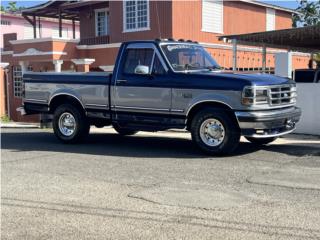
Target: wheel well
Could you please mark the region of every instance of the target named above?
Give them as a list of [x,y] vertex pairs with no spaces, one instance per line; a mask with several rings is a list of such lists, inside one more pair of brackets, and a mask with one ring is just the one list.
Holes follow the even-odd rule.
[[86,112],[85,111],[82,105],[78,99],[72,96],[66,95],[59,95],[55,97],[51,100],[49,107],[50,111],[50,112],[52,115],[57,108],[57,107],[63,104],[70,104],[80,109],[84,112]]
[[187,116],[187,129],[190,129],[191,123],[193,119],[199,111],[200,111],[206,108],[214,108],[218,110],[216,111],[225,111],[231,118],[236,124],[239,127],[237,120],[233,111],[228,105],[222,103],[216,102],[201,102],[203,103],[199,103],[192,107]]

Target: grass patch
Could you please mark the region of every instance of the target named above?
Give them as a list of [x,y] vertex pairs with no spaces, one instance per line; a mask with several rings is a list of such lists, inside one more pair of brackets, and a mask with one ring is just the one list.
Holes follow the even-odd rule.
[[5,115],[1,117],[1,122],[6,123],[10,122],[10,118],[6,115]]

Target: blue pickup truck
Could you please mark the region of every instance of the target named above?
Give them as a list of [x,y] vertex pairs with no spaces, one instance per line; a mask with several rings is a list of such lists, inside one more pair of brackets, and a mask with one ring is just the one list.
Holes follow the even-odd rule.
[[191,132],[194,143],[205,152],[214,155],[232,153],[238,145],[240,136],[244,136],[251,142],[255,144],[268,144],[280,136],[292,132],[300,118],[301,112],[296,106],[296,87],[294,82],[288,79],[265,74],[251,74],[224,72],[206,50],[198,43],[189,41],[156,40],[152,41],[134,41],[123,43],[120,48],[113,73],[36,73],[30,72],[24,74],[23,79],[25,87],[22,112],[26,114],[35,114],[44,113],[52,115],[54,133],[60,140],[66,143],[72,143],[84,140],[89,133],[90,125],[100,127],[112,125],[120,135],[132,135],[139,131],[159,131],[173,128],[180,129],[186,129]]

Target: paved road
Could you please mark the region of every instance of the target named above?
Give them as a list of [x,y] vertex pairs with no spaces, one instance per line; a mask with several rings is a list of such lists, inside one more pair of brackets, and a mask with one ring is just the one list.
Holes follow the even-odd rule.
[[30,129],[2,129],[2,182],[1,186],[2,196],[2,239],[145,239],[305,239],[320,239],[320,139],[309,140],[290,136],[269,146],[258,149],[243,141],[234,156],[214,158],[203,155],[192,144],[187,133],[141,133],[132,137],[120,137],[111,130],[97,131],[90,136],[86,144],[76,145],[61,145],[48,130]]

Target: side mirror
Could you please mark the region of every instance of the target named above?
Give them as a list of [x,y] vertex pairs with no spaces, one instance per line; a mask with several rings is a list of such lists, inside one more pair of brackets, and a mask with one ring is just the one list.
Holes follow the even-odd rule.
[[148,75],[149,75],[149,66],[142,65],[138,65],[135,69],[134,72],[135,74]]

